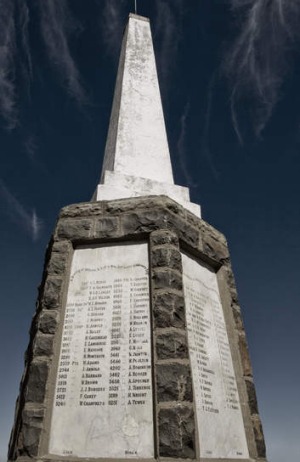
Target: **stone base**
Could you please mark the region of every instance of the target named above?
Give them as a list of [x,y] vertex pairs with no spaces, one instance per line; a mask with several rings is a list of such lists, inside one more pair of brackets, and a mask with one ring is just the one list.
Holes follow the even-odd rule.
[[[117,459],[95,459],[48,456],[49,432],[56,374],[69,278],[70,267],[74,250],[78,245],[113,244],[132,241],[148,243],[149,251],[150,295],[152,324],[155,454],[155,460],[174,461],[197,460],[203,462],[252,462],[265,461],[265,445],[257,405],[253,380],[246,339],[226,242],[222,234],[171,199],[163,195],[120,200],[75,204],[62,209],[52,238],[47,251],[44,273],[37,303],[37,308],[30,331],[30,341],[26,356],[25,369],[20,388],[20,395],[17,402],[15,422],[10,441],[9,460],[22,462],[37,461],[100,461]],[[196,419],[194,409],[195,405],[191,381],[191,367],[188,344],[183,287],[181,256],[182,251],[206,265],[217,274],[241,404],[244,425],[250,457],[242,459],[218,459],[201,457]],[[113,438],[108,444],[113,444]]]

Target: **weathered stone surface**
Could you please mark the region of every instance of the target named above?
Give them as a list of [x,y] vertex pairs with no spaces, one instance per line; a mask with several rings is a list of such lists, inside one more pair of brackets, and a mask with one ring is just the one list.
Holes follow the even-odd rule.
[[162,247],[158,247],[152,250],[151,255],[151,260],[153,267],[168,267],[180,271],[182,270],[181,259],[181,255],[180,251],[174,248],[164,246]]
[[53,242],[52,249],[51,248],[52,253],[65,254],[69,254],[70,251],[72,251],[72,244],[67,240],[63,241],[57,241]]
[[177,232],[180,239],[187,243],[189,245],[195,248],[199,248],[200,236],[200,232],[199,228],[195,228],[189,224],[186,220],[184,220],[180,217],[170,212],[168,218],[168,227]]
[[180,273],[174,270],[170,269],[166,268],[168,269],[153,269],[152,279],[153,281],[154,289],[172,288],[178,290],[182,290],[182,277]]
[[160,230],[155,232],[151,233],[151,241],[153,246],[170,245],[174,245],[172,246],[178,247],[179,243],[179,240],[177,234],[171,231],[167,230]]
[[102,218],[98,218],[96,219],[95,230],[95,238],[111,237],[116,235],[119,231],[119,219],[116,217],[106,217]]
[[159,435],[159,455],[162,457],[191,458],[195,458],[195,430],[193,409],[185,406],[177,406],[170,409],[160,409],[158,417]]
[[60,215],[61,218],[70,217],[80,217],[89,216],[94,215],[92,216],[101,215],[103,212],[104,206],[103,202],[90,202],[86,203],[83,203],[73,204],[65,207],[61,210]]
[[48,266],[47,270],[48,274],[59,276],[63,275],[65,271],[68,257],[68,254],[55,252],[52,252],[52,253]]
[[258,410],[257,403],[256,393],[253,381],[250,379],[246,379],[245,381],[247,389],[248,399],[250,411],[251,414],[258,414]]
[[38,321],[38,326],[39,330],[45,334],[54,334],[56,331],[56,329],[59,317],[58,312],[53,310],[49,310],[41,313],[41,314]]
[[227,243],[225,238],[223,234],[218,231],[210,225],[202,220],[200,220],[201,233],[204,252],[211,258],[221,262],[225,260],[229,259],[229,253]]
[[186,220],[186,209],[184,208],[178,203],[174,201],[166,201],[165,204],[166,208],[176,215],[180,216],[182,219]]
[[34,356],[48,356],[52,355],[53,351],[53,335],[38,333],[35,338],[33,352],[34,352]]
[[241,356],[243,371],[243,375],[246,377],[252,377],[253,373],[252,374],[252,369],[250,361],[248,349],[245,336],[243,334],[239,335],[239,348]]
[[157,397],[158,402],[179,401],[192,401],[193,399],[192,384],[189,365],[176,363],[167,364],[163,363],[156,366]]
[[184,330],[173,329],[166,332],[160,332],[156,337],[156,342],[155,340],[157,358],[160,359],[188,358],[188,351],[186,334]]
[[58,307],[58,306],[60,302],[62,286],[62,280],[57,278],[48,278],[46,281],[44,288],[43,299],[43,304],[46,309],[52,309]]
[[44,411],[41,409],[25,409],[22,414],[23,424],[23,451],[28,455],[32,457],[37,456],[38,452],[38,448],[42,429],[42,424],[44,416]]
[[[179,241],[182,248],[186,253],[203,260],[214,268],[226,267],[226,275],[221,282],[229,285],[231,304],[243,367],[243,372],[248,393],[249,407],[259,457],[265,458],[265,448],[252,377],[252,373],[234,279],[229,260],[226,240],[223,235],[202,220],[198,219],[175,202],[165,196],[152,196],[72,205],[62,210],[57,229],[46,256],[50,258],[45,272],[46,282],[41,289],[40,307],[41,311],[34,319],[27,366],[29,373],[25,373],[24,384],[20,397],[20,411],[17,410],[15,436],[11,448],[11,454],[18,454],[20,459],[36,457],[40,437],[40,418],[38,414],[24,415],[24,404],[30,407],[43,406],[46,387],[52,386],[48,377],[48,368],[52,351],[52,334],[56,334],[61,308],[62,280],[67,281],[68,267],[74,244],[104,241],[116,238],[143,240],[150,238],[150,270],[153,276],[152,293],[152,303],[154,331],[155,366],[157,385],[157,413],[159,452],[160,457],[195,458],[195,446],[192,386],[191,382],[186,335],[185,303],[182,291],[181,266],[179,255]],[[247,426],[251,425],[248,419]]]
[[154,295],[153,306],[153,310],[154,316],[155,326],[160,328],[167,327],[174,327],[181,328],[185,327],[186,322],[185,318],[185,314],[184,299],[182,294],[171,292],[161,292]]
[[25,396],[27,402],[32,402],[41,403],[44,401],[45,393],[45,389],[48,376],[49,364],[45,361],[36,360],[30,364],[28,375],[28,379]]
[[61,219],[58,224],[57,229],[57,236],[62,239],[69,239],[73,241],[76,240],[84,240],[90,238],[92,233],[93,223],[93,219]]
[[244,330],[240,307],[235,302],[234,304],[233,301],[231,306],[234,319],[236,327],[238,331],[243,332]]
[[116,200],[112,201],[103,202],[104,207],[104,211],[113,214],[117,214],[125,212],[136,211],[138,208],[142,210],[151,210],[155,208],[164,206],[166,198],[163,196],[151,196],[144,197],[140,197],[121,199]]
[[125,235],[130,235],[138,233],[148,233],[163,227],[166,220],[166,213],[164,210],[154,209],[155,210],[150,210],[136,211],[135,213],[127,214],[121,217],[122,230]]
[[260,419],[258,415],[252,415],[252,420],[254,432],[256,444],[257,449],[258,457],[263,458],[267,457],[266,456],[266,450],[264,438],[263,431]]

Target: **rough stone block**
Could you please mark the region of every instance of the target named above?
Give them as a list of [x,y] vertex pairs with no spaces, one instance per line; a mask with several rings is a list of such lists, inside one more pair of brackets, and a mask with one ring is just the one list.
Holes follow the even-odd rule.
[[178,271],[182,271],[181,254],[179,250],[172,248],[164,246],[165,247],[159,247],[152,250],[151,255],[151,262],[153,267],[167,267],[178,270]]
[[46,384],[48,376],[49,367],[48,362],[36,360],[36,361],[32,362],[29,369],[28,376],[28,380],[26,389],[25,396],[27,402],[32,402],[41,403],[44,401]]
[[167,269],[154,269],[153,272],[152,276],[153,284],[154,288],[157,289],[172,288],[178,290],[182,290],[182,277],[180,273],[174,270],[166,268]]
[[220,262],[225,261],[229,259],[229,252],[226,240],[222,234],[206,223],[202,221],[201,225],[201,233],[204,253],[211,258]]
[[52,252],[52,253],[48,266],[47,270],[48,274],[59,276],[64,274],[66,267],[68,256],[68,254],[55,252]]
[[93,225],[93,219],[63,219],[59,221],[57,228],[57,236],[61,239],[69,239],[73,241],[76,240],[85,240],[91,237]]
[[160,231],[155,231],[151,233],[150,239],[151,239],[152,246],[172,245],[178,248],[179,244],[179,240],[177,234],[171,231],[167,230],[158,230]]
[[53,244],[51,251],[60,254],[69,254],[70,251],[72,251],[72,247],[71,243],[67,240],[65,241],[55,241]]
[[236,327],[239,332],[243,332],[244,330],[240,307],[236,303],[232,302],[231,308],[232,306],[232,311]]
[[168,225],[172,230],[176,230],[180,239],[187,243],[189,245],[195,248],[199,248],[200,236],[200,230],[192,226],[186,221],[182,219],[182,218],[171,213],[169,213],[168,220]]
[[169,210],[174,214],[179,216],[184,220],[186,220],[186,209],[176,202],[168,199],[167,199],[163,202],[165,203],[165,207]]
[[239,349],[241,356],[243,371],[243,375],[246,377],[252,377],[252,369],[251,365],[247,346],[246,339],[244,335],[239,335]]
[[103,218],[97,218],[95,224],[95,233],[94,237],[97,238],[111,237],[115,237],[119,235],[119,219],[116,217],[105,217]]
[[157,209],[152,210],[148,210],[138,211],[134,213],[128,214],[121,217],[122,230],[124,235],[130,235],[138,233],[149,233],[152,231],[159,229],[163,227],[166,220],[165,216],[167,212]]
[[173,359],[175,358],[180,359],[188,357],[188,351],[187,340],[185,331],[182,331],[173,329],[170,331],[164,332],[160,332],[156,337],[156,342],[155,340],[157,359]]
[[112,214],[116,214],[133,211],[140,210],[145,210],[149,209],[152,210],[155,208],[163,206],[164,202],[162,196],[149,196],[145,197],[140,197],[121,199],[107,202],[103,202],[105,212],[108,212]]
[[38,321],[38,326],[39,330],[45,334],[54,334],[56,331],[59,316],[57,311],[48,310],[41,313],[40,317]]
[[43,303],[44,307],[48,309],[52,309],[58,307],[60,303],[61,294],[62,286],[62,281],[61,279],[53,278],[48,278],[46,281],[44,288],[43,295]]
[[160,409],[158,417],[159,435],[159,453],[160,457],[190,458],[191,459],[195,458],[195,429],[193,409],[185,406],[179,406],[169,409]]
[[34,349],[33,347],[34,356],[51,356],[53,352],[53,335],[38,333],[35,338],[34,343]]
[[258,415],[253,415],[252,418],[253,427],[257,450],[258,457],[263,458],[267,457],[266,456],[266,450],[264,438],[263,431],[260,419]]
[[256,393],[253,381],[249,379],[246,379],[245,381],[247,389],[248,399],[250,411],[251,414],[258,414],[258,409],[257,402]]
[[153,310],[155,327],[160,328],[171,327],[184,328],[186,324],[185,313],[184,299],[182,294],[178,294],[173,292],[161,292],[154,295],[153,306]]
[[189,365],[178,363],[167,364],[163,363],[164,364],[157,364],[156,369],[157,396],[158,402],[181,401],[193,401],[192,383]]
[[22,414],[23,425],[23,429],[22,433],[23,437],[23,449],[26,454],[32,457],[37,456],[39,443],[42,430],[42,424],[44,416],[43,410],[37,409],[31,409],[29,410],[25,409]]
[[70,205],[63,208],[60,213],[60,217],[68,218],[77,217],[81,217],[95,215],[101,215],[103,212],[103,203],[101,202],[90,202],[86,203],[82,203]]

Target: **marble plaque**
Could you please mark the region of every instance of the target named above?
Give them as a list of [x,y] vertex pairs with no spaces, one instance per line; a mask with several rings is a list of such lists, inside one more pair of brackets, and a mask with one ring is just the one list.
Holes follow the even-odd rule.
[[124,245],[80,247],[75,250],[72,263],[63,328],[50,431],[49,453],[62,456],[68,456],[98,458],[154,458],[152,381],[151,374],[151,352],[149,295],[148,256],[148,244],[129,244]]
[[245,432],[237,386],[225,322],[221,303],[216,274],[184,254],[182,256],[184,289],[186,308],[189,347],[191,362],[200,450],[200,456],[204,458],[241,459],[249,457]]

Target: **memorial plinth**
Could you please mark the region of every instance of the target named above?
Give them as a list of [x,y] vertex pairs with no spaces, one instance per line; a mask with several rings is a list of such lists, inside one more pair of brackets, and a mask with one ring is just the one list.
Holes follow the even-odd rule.
[[265,458],[264,441],[259,417],[246,341],[225,239],[222,234],[164,195],[105,202],[75,204],[62,210],[48,251],[36,314],[33,322],[27,360],[10,448],[10,460],[100,460],[178,458],[205,461],[256,461]]

